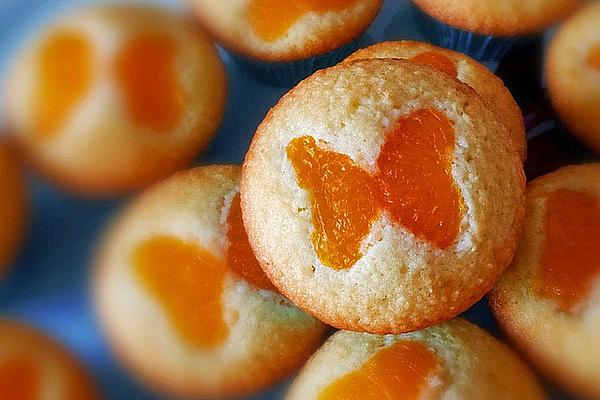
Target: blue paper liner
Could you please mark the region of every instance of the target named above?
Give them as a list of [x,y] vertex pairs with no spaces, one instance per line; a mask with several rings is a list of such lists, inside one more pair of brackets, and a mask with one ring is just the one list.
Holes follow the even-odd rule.
[[459,29],[438,21],[424,12],[411,2],[415,17],[421,31],[431,42],[439,46],[464,53],[479,61],[499,61],[523,36],[503,36],[481,35]]
[[319,56],[299,60],[291,62],[266,62],[253,59],[228,51],[229,54],[235,62],[257,79],[270,84],[282,86],[293,86],[317,70],[333,66],[354,52],[358,48],[359,38],[349,43],[332,51]]

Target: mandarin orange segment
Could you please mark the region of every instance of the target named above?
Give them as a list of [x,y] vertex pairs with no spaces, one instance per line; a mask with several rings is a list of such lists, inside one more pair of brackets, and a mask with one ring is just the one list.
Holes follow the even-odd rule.
[[377,194],[380,202],[395,220],[418,237],[444,249],[453,244],[458,235],[461,220],[462,206],[460,194],[451,174],[452,160],[455,138],[454,130],[447,118],[437,111],[421,109],[397,121],[393,129],[388,135],[377,160],[379,173],[375,178],[378,189]]
[[335,269],[349,269],[362,255],[360,251],[361,243],[369,231],[373,221],[378,214],[378,209],[371,176],[355,164],[348,156],[319,148],[313,137],[303,136],[292,140],[287,147],[287,155],[295,171],[300,186],[309,192],[311,205],[312,220],[314,228],[311,239],[317,255],[323,264]]
[[265,274],[257,260],[250,246],[246,232],[243,223],[239,192],[234,197],[231,204],[227,219],[227,236],[229,243],[227,254],[227,261],[229,268],[251,284],[259,288],[275,291],[277,290]]
[[174,39],[164,34],[155,33],[140,35],[131,39],[117,55],[115,69],[118,82],[126,103],[127,109],[132,120],[137,126],[159,133],[167,132],[177,126],[184,109],[184,93],[176,73],[175,62],[177,54],[177,45]]
[[318,396],[319,400],[416,400],[420,398],[429,378],[435,374],[439,367],[439,362],[436,356],[425,346],[419,342],[406,340],[398,342],[380,350],[358,369],[344,376],[323,389]]
[[270,42],[280,39],[296,21],[299,18],[306,13],[314,11],[319,12],[335,11],[342,10],[354,4],[357,0],[294,0],[290,1],[272,0],[251,0],[248,11],[248,21],[257,35],[263,40]]
[[591,67],[596,70],[600,72],[600,44],[597,44],[591,49],[586,58],[586,63]]
[[[24,185],[23,177],[18,168],[18,164],[10,152],[9,147],[0,142],[0,252],[0,264],[2,264],[8,261],[13,254],[14,250],[22,236],[24,225],[22,220],[26,212]],[[0,265],[0,273],[3,266]]]
[[0,400],[36,400],[40,398],[40,371],[36,364],[28,358],[22,357],[12,357],[8,359],[0,362]]
[[92,51],[91,46],[87,39],[79,33],[66,31],[53,34],[42,44],[39,55],[39,67],[37,88],[33,107],[35,111],[34,118],[34,123],[37,135],[44,138],[52,137],[65,122],[77,103],[86,93],[90,86],[92,78]]
[[541,280],[537,286],[538,293],[544,297],[553,299],[564,312],[574,312],[574,307],[585,301],[593,289],[593,285],[600,277],[600,207],[598,198],[590,193],[565,189],[560,189],[548,195],[545,202],[544,230],[545,236],[542,253],[539,261]]
[[410,58],[411,62],[428,65],[454,78],[456,78],[458,73],[457,68],[453,61],[444,55],[438,52],[432,51],[427,51]]
[[212,348],[222,343],[228,335],[228,328],[223,319],[222,295],[227,269],[226,265],[208,252],[198,246],[170,236],[158,236],[145,241],[136,248],[134,255],[135,270],[146,289],[161,303],[179,334],[190,343],[203,348]]

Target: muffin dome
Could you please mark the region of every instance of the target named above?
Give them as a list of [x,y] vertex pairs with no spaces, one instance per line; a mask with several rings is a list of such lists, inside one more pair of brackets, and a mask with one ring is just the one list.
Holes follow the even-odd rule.
[[382,4],[382,0],[304,0],[289,2],[277,0],[239,0],[226,2],[219,0],[188,0],[201,22],[216,39],[234,52],[253,58],[273,62],[288,62],[324,54],[350,42],[360,36],[374,19]]
[[482,297],[512,258],[524,214],[524,177],[520,159],[509,139],[509,132],[472,89],[431,67],[395,59],[371,59],[344,63],[314,74],[283,97],[259,126],[243,165],[241,188],[243,216],[250,242],[265,272],[279,289],[296,304],[334,327],[378,333],[398,333],[422,328],[454,317]]
[[597,338],[600,327],[600,219],[600,163],[566,167],[537,179],[529,184],[527,194],[527,213],[524,233],[519,248],[512,265],[501,277],[490,296],[492,309],[505,332],[540,370],[565,387],[590,398],[600,397],[600,343]]
[[538,32],[559,21],[582,4],[583,0],[505,0],[501,1],[487,0],[465,0],[458,2],[451,0],[412,0],[419,8],[429,15],[444,23],[464,30],[482,34],[505,36],[526,34]]
[[41,173],[74,191],[95,194],[122,192],[146,185],[185,167],[210,140],[218,127],[223,112],[226,93],[226,80],[223,66],[213,45],[187,21],[159,9],[139,6],[113,6],[89,7],[59,20],[46,30],[19,56],[10,76],[7,100],[7,119],[25,154]]
[[18,400],[22,399],[43,400],[100,400],[99,394],[80,364],[75,360],[67,350],[43,334],[31,328],[15,322],[5,320],[0,322],[0,392],[3,399]]
[[544,399],[544,395],[531,372],[509,348],[476,326],[462,319],[456,319],[445,324],[406,334],[381,336],[343,331],[336,332],[309,361],[294,382],[286,399],[291,400],[317,399],[321,400],[336,399],[355,400],[400,398],[405,399],[515,399],[531,400]]
[[252,255],[242,224],[238,190],[239,166],[212,166],[198,168],[176,174],[137,199],[108,233],[98,261],[94,287],[97,309],[105,331],[116,351],[132,372],[149,385],[171,394],[186,396],[205,396],[246,395],[266,388],[298,368],[319,344],[326,329],[319,321],[298,309],[275,290]]
[[551,43],[546,60],[546,74],[550,98],[558,114],[572,132],[595,151],[600,153],[600,121],[598,117],[600,106],[600,2],[591,2],[563,25]]
[[427,43],[411,41],[397,41],[395,42],[382,42],[359,50],[346,59],[347,61],[374,58],[395,58],[404,59],[432,66],[470,86],[482,97],[490,109],[495,112],[511,133],[511,140],[523,160],[526,158],[526,141],[524,124],[521,111],[511,94],[502,81],[483,65],[465,54],[442,48]]
[[26,211],[26,196],[23,175],[12,150],[4,139],[0,136],[0,203],[2,206],[0,208],[0,278],[3,275],[6,268],[17,252],[23,239],[25,229]]

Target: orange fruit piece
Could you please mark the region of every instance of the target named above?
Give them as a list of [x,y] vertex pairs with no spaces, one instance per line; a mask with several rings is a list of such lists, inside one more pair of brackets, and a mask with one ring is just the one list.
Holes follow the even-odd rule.
[[544,230],[545,236],[542,253],[539,263],[541,279],[537,286],[538,292],[542,297],[553,299],[564,312],[575,312],[574,308],[587,299],[593,288],[593,284],[600,276],[600,207],[598,198],[588,192],[560,189],[548,195],[545,202]]
[[295,170],[299,185],[310,193],[312,219],[314,230],[311,236],[312,243],[319,258],[323,264],[335,269],[349,269],[362,255],[360,251],[361,242],[368,233],[372,223],[379,211],[372,178],[368,173],[356,165],[348,156],[319,148],[311,136],[304,136],[292,140],[287,147],[287,155]]
[[591,67],[600,72],[600,44],[597,44],[591,49],[586,58],[586,63]]
[[92,80],[92,50],[89,42],[80,33],[63,31],[53,34],[42,44],[39,55],[39,69],[38,74],[37,93],[34,106],[34,123],[37,133],[41,137],[52,137],[65,121],[76,104],[85,94],[89,88]]
[[452,155],[455,139],[454,129],[446,117],[435,110],[420,109],[406,117],[400,118],[387,136],[377,160],[379,172],[374,177],[356,165],[348,156],[319,148],[313,137],[305,136],[293,139],[287,146],[287,155],[295,171],[299,186],[309,192],[314,230],[311,239],[317,255],[323,264],[335,269],[344,269],[352,267],[362,255],[360,251],[361,243],[369,232],[373,221],[383,209],[388,211],[397,222],[411,231],[414,235],[443,249],[453,244],[458,235],[461,220],[462,204],[459,191],[451,175]]
[[223,319],[222,293],[227,270],[225,264],[200,247],[170,236],[159,236],[145,241],[136,248],[134,255],[135,271],[146,289],[155,296],[164,308],[177,331],[187,341],[202,348],[212,348],[222,343],[227,337],[229,330]]
[[415,56],[410,59],[411,62],[428,65],[441,71],[454,78],[456,78],[458,73],[457,68],[453,61],[444,55],[438,52],[432,51],[426,51]]
[[246,232],[243,223],[239,192],[233,198],[227,219],[227,226],[228,224],[227,234],[229,245],[227,253],[227,262],[231,270],[256,287],[277,292],[277,290],[265,274],[257,260],[250,246]]
[[446,117],[434,110],[422,109],[414,112],[408,116],[400,118],[388,135],[377,160],[379,172],[375,179],[378,189],[377,193],[381,204],[403,226],[408,229],[416,236],[444,249],[453,244],[458,235],[461,219],[461,199],[460,194],[451,174],[452,156],[455,140],[454,129]]
[[415,400],[419,399],[428,379],[439,369],[439,362],[436,356],[425,346],[419,342],[406,340],[398,342],[380,350],[358,369],[342,377],[322,390],[319,396],[319,400]]
[[356,2],[356,0],[293,0],[289,1],[273,0],[251,0],[248,11],[248,19],[256,34],[263,40],[270,42],[280,39],[295,22],[299,18],[303,15],[309,12],[322,12],[343,10]]
[[121,49],[116,59],[115,70],[117,79],[125,100],[129,114],[136,125],[142,128],[148,129],[156,133],[166,132],[174,128],[178,123],[184,108],[184,95],[183,90],[176,74],[175,62],[178,50],[175,40],[167,35],[155,33],[156,34],[145,34],[135,37]]
[[37,400],[40,396],[40,372],[36,365],[30,359],[23,357],[12,357],[0,363],[0,400]]

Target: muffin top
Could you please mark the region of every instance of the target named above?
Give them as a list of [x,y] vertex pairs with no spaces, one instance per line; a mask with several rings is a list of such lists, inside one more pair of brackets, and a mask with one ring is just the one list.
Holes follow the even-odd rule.
[[134,373],[151,385],[168,393],[193,396],[215,396],[248,394],[267,387],[299,367],[319,344],[325,329],[323,324],[298,309],[276,291],[253,256],[243,228],[238,190],[239,166],[210,166],[181,172],[155,187],[135,201],[108,233],[98,261],[95,279],[95,295],[97,307],[107,335],[121,357]]
[[552,103],[561,118],[572,132],[597,152],[600,152],[600,120],[598,116],[600,105],[600,2],[591,2],[563,25],[551,43],[549,49],[546,61],[546,73],[549,92]]
[[0,208],[0,278],[8,264],[14,257],[23,239],[25,229],[26,209],[26,196],[24,178],[20,167],[14,154],[14,150],[10,147],[6,139],[2,137],[0,132],[0,203],[2,206]]
[[419,8],[437,20],[460,29],[480,34],[504,36],[520,35],[538,32],[551,25],[561,20],[584,2],[583,0],[504,0],[500,1],[488,0],[462,0],[458,2],[453,0],[412,0]]
[[3,399],[64,400],[93,400],[100,399],[99,394],[81,365],[72,356],[69,352],[60,345],[36,330],[17,322],[2,320],[0,324],[0,394]]
[[442,48],[427,43],[412,41],[396,41],[379,43],[359,50],[345,60],[352,60],[374,58],[398,58],[429,65],[468,85],[477,92],[491,109],[495,112],[511,133],[511,139],[523,161],[526,157],[526,143],[525,130],[521,111],[511,94],[502,81],[483,65],[465,54]]
[[527,192],[527,213],[524,233],[512,266],[501,277],[491,294],[490,303],[500,323],[507,333],[532,360],[546,373],[572,390],[594,398],[600,396],[600,384],[597,378],[600,373],[600,343],[597,338],[600,327],[600,219],[600,163],[566,167],[537,179],[529,184]]
[[286,398],[290,400],[317,399],[321,400],[338,399],[352,400],[400,398],[389,393],[402,393],[402,399],[517,399],[531,400],[545,398],[532,373],[509,348],[476,326],[460,318],[444,324],[407,334],[381,336],[343,331],[336,332],[309,361],[294,382]]
[[520,160],[509,139],[509,133],[471,88],[431,67],[395,59],[372,59],[348,62],[316,73],[285,95],[260,124],[244,161],[241,186],[243,216],[250,242],[261,265],[276,286],[296,304],[336,327],[379,333],[409,331],[454,317],[481,297],[512,257],[524,212],[524,177]]
[[18,57],[10,75],[7,97],[7,121],[28,158],[46,175],[76,191],[96,193],[117,192],[136,188],[160,179],[187,165],[208,142],[216,130],[223,112],[226,93],[226,80],[224,68],[213,45],[190,23],[159,8],[111,5],[85,8],[62,18],[43,31]]
[[253,58],[271,62],[288,62],[324,54],[350,42],[359,37],[362,32],[366,30],[377,14],[382,4],[382,0],[298,0],[291,2],[276,0],[238,0],[232,1],[210,0],[188,0],[203,25],[217,41],[237,53]]

